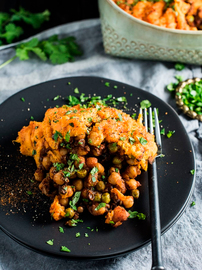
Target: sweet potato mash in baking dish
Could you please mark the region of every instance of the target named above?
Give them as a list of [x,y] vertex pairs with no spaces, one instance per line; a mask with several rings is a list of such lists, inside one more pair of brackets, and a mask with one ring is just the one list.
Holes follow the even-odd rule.
[[144,0],[146,1],[138,0],[112,0],[122,9],[136,18],[158,26],[174,29],[189,30],[202,30],[202,0]]
[[29,125],[24,127],[18,132],[18,136],[16,142],[20,143],[20,152],[24,155],[31,156],[35,159],[36,165],[35,178],[39,183],[39,188],[41,192],[52,199],[52,203],[50,206],[50,213],[54,220],[66,219],[66,224],[73,227],[75,223],[88,210],[93,216],[104,215],[106,223],[116,227],[129,218],[129,209],[133,206],[134,202],[139,196],[139,192],[138,187],[142,184],[135,178],[140,175],[142,170],[147,170],[148,162],[152,162],[156,155],[157,150],[157,146],[154,139],[154,135],[148,133],[140,120],[141,114],[136,121],[129,115],[120,110],[97,103],[89,107],[78,105],[71,107],[65,105],[61,107],[48,109],[42,122],[30,121]]

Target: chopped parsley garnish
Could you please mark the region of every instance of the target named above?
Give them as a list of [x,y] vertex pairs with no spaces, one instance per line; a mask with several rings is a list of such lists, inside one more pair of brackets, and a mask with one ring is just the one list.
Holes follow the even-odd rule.
[[115,222],[111,220],[110,222],[109,220],[109,224],[115,224]]
[[32,153],[33,156],[36,155],[37,151],[36,153],[36,150],[33,150]]
[[127,139],[124,137],[120,137],[119,140],[124,141]]
[[85,233],[84,235],[85,237],[89,237],[88,233]]
[[54,100],[54,101],[59,99],[61,97],[58,95],[52,99]]
[[169,132],[166,134],[169,139],[175,132],[175,130],[171,131],[167,131]]
[[100,203],[99,204],[95,209],[95,211],[97,211],[101,208],[106,206],[106,203],[102,203],[104,202]]
[[130,214],[129,218],[136,218],[136,217],[141,220],[145,220],[146,219],[146,215],[142,213],[138,213],[137,211],[133,211],[133,213],[130,209],[128,212]]
[[30,191],[26,191],[26,192],[28,195],[32,195],[32,192]]
[[137,114],[135,113],[134,112],[131,116],[131,118],[135,119]]
[[132,143],[132,146],[135,142],[135,139],[131,137],[129,137],[129,141],[131,145]]
[[78,192],[75,192],[74,196],[73,196],[71,201],[69,203],[70,207],[74,210],[77,210],[76,204],[79,200],[80,199],[81,191],[76,191]]
[[105,86],[110,87],[110,83],[109,82],[105,82]]
[[60,251],[67,252],[71,252],[70,249],[69,249],[65,246],[61,246],[61,247]]
[[85,163],[80,163],[79,166],[80,171],[83,167],[85,165],[83,164]]
[[120,102],[127,102],[127,100],[125,96],[120,97],[116,98],[117,101]]
[[68,142],[69,142],[70,138],[70,131],[68,131],[65,136],[65,141]]
[[80,100],[76,97],[71,95],[69,95],[68,100],[69,100],[69,104],[70,106],[74,106],[80,104]]
[[140,103],[140,107],[143,109],[149,108],[151,106],[151,102],[148,100],[142,100]]
[[25,102],[25,100],[22,96],[21,101]]
[[190,110],[196,112],[198,115],[202,115],[202,80],[201,80],[197,82],[193,82],[186,85],[184,87],[182,90],[182,92],[177,92],[178,96],[180,96],[182,101],[189,109]]
[[119,121],[122,121],[122,115],[119,113],[118,112]]
[[147,144],[147,140],[142,137],[141,138],[140,136],[139,141],[142,145],[146,145]]
[[191,206],[192,208],[196,203],[194,201],[192,201]]
[[49,245],[53,245],[54,239],[46,241],[47,244]]
[[64,229],[60,226],[58,228],[60,233],[64,233]]
[[191,171],[190,169],[190,172],[193,176],[195,172],[195,171],[193,168]]
[[74,93],[79,94],[79,90],[80,89],[76,88],[74,89]]
[[81,233],[80,235],[80,232],[77,232],[76,235],[77,238],[80,237]]
[[63,169],[65,165],[66,164],[60,163],[56,162],[58,163],[53,163],[54,168],[55,166],[56,171],[59,171]]
[[181,63],[176,63],[175,65],[175,69],[179,71],[183,70],[185,67],[185,65]]
[[165,135],[165,128],[161,129],[160,133],[161,135]]
[[61,140],[62,138],[62,134],[60,132],[56,131],[53,136],[54,140],[57,141],[59,137]]

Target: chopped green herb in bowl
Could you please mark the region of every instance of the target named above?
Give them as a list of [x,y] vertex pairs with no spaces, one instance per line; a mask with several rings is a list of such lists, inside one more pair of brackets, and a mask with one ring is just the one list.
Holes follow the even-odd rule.
[[196,119],[202,121],[202,79],[200,78],[195,78],[193,79],[189,79],[185,81],[180,83],[178,87],[176,89],[176,93],[175,97],[176,99],[176,103],[183,112],[188,116],[194,119]]

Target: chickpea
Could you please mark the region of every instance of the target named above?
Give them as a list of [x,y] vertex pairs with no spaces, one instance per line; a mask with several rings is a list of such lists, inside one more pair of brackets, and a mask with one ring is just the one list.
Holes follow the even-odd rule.
[[139,175],[141,173],[140,169],[136,166],[128,166],[126,170],[126,172],[130,178],[136,178],[138,174]]
[[98,174],[99,174],[103,175],[105,170],[102,164],[98,163],[97,162],[96,166],[98,170]]
[[124,160],[123,159],[117,156],[115,156],[112,161],[113,164],[117,165],[122,164],[120,163]]
[[77,153],[78,155],[83,156],[87,155],[89,151],[82,147],[78,147]]
[[118,148],[117,143],[110,143],[108,146],[109,151],[112,153],[114,153],[118,151]]
[[82,156],[78,156],[78,160],[75,161],[74,164],[76,168],[79,168],[80,163],[81,164],[85,164],[85,158]]
[[129,165],[135,165],[135,159],[131,159],[133,158],[129,159],[126,161]]
[[99,191],[104,191],[105,187],[105,183],[103,181],[99,181],[96,185],[96,189]]
[[68,152],[67,148],[60,148],[59,153],[60,151],[60,155],[64,156],[67,155]]
[[80,179],[75,179],[77,180],[73,180],[72,185],[76,187],[74,188],[78,191],[81,191],[83,188],[83,181]]
[[37,169],[34,174],[35,180],[41,182],[43,180],[44,176],[44,174],[42,170],[38,169]]
[[77,209],[77,210],[79,213],[83,213],[84,209],[82,206],[79,206]]
[[67,207],[66,206],[68,205],[69,201],[69,199],[67,198],[61,198],[59,201],[60,205]]
[[110,194],[108,193],[103,193],[102,196],[102,202],[109,204],[107,203],[109,203],[111,199],[110,198]]
[[69,208],[66,209],[65,212],[66,210],[66,215],[65,216],[71,219],[71,217],[72,219],[75,213],[73,209],[69,207]]
[[65,183],[64,178],[62,171],[57,172],[54,176],[53,179],[53,180],[56,184],[61,185],[63,185]]
[[[119,173],[119,172],[118,168],[112,167],[109,169],[109,174],[113,173],[111,172],[115,172]],[[118,171],[117,172],[117,170],[118,170]]]
[[126,184],[129,190],[133,190],[137,189],[138,186],[140,186],[140,183],[134,179],[129,179],[131,180],[126,181]]
[[89,198],[88,197],[88,190],[89,189],[85,188],[83,189],[82,189],[81,193],[81,197],[85,199]]
[[125,199],[123,200],[123,204],[125,207],[126,208],[131,208],[133,206],[134,202],[134,200],[132,196],[125,196]]
[[92,168],[96,166],[98,162],[98,159],[94,157],[90,157],[86,159],[86,163],[87,167]]
[[131,191],[131,195],[136,199],[140,198],[139,197],[140,192],[139,191],[138,189],[135,189]]
[[48,156],[44,156],[46,157],[43,157],[42,164],[45,169],[48,170],[52,164],[49,157]]
[[56,172],[56,171],[55,167],[51,167],[51,169],[49,171],[49,175],[52,180],[53,180],[54,176]]
[[77,171],[77,176],[82,179],[86,177],[87,175],[87,170],[86,169],[82,169]]

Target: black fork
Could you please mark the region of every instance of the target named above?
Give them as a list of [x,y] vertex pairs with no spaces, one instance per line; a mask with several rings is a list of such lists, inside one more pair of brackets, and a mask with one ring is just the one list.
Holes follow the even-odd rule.
[[[153,134],[154,134],[154,127],[153,123],[156,123],[155,124],[155,135],[156,141],[158,148],[157,156],[154,160],[153,163],[149,163],[148,166],[149,188],[150,213],[151,232],[152,248],[152,265],[151,269],[154,270],[163,270],[165,269],[163,265],[162,255],[161,238],[161,233],[160,214],[159,205],[158,186],[157,173],[156,162],[156,158],[160,156],[162,153],[162,148],[160,131],[157,111],[155,107],[154,110],[154,122],[153,121],[152,108],[150,107],[147,112],[147,109],[144,109],[144,124],[148,132],[148,122],[149,124],[149,132]],[[142,114],[142,109],[140,109],[140,113]]]

